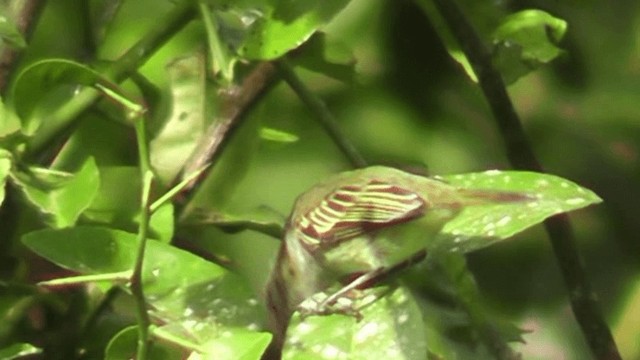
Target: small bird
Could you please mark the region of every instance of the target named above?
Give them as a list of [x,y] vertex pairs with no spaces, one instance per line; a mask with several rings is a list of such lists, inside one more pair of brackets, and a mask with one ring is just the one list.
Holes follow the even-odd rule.
[[270,326],[275,336],[263,359],[274,360],[280,358],[288,324],[292,315],[303,301],[337,283],[353,283],[344,288],[354,288],[354,282],[370,279],[367,275],[378,274],[399,264],[426,249],[447,222],[451,220],[467,206],[495,203],[527,201],[530,197],[523,193],[465,189],[453,186],[442,181],[383,166],[374,166],[338,174],[318,184],[298,197],[286,225],[284,238],[266,288],[266,301],[268,309]]

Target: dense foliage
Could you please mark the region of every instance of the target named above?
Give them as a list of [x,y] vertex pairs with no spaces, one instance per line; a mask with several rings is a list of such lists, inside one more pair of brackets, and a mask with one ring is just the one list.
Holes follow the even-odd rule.
[[[528,201],[470,206],[446,224],[429,245],[426,260],[399,270],[368,287],[345,308],[305,309],[293,316],[283,357],[293,359],[428,359],[587,358],[640,358],[638,306],[638,200],[634,186],[639,180],[637,80],[640,69],[640,6],[636,2],[474,1],[256,0],[135,0],[54,1],[4,0],[0,10],[0,358],[40,358],[261,359],[272,338],[263,296],[265,284],[274,263],[295,199],[320,180],[354,167],[381,164],[431,176],[460,189],[521,193]],[[551,217],[604,201],[566,217]]]

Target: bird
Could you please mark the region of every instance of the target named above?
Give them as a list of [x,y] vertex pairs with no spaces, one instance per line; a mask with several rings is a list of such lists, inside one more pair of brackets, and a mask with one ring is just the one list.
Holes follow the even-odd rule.
[[343,288],[322,303],[318,311],[325,305],[390,269],[422,252],[432,244],[443,226],[458,215],[465,207],[486,204],[526,201],[529,197],[526,193],[464,188],[451,185],[439,179],[427,177],[384,166],[372,166],[340,173],[319,183],[297,197],[286,224],[284,236],[272,271],[265,287],[265,300],[269,317],[269,327],[273,334],[272,341],[262,360],[275,360],[280,359],[286,336],[287,326],[293,314],[305,300],[335,284],[345,284]]

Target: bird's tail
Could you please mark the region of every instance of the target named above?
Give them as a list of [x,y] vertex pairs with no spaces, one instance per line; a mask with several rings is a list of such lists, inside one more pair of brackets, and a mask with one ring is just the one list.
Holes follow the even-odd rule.
[[459,189],[458,194],[466,205],[479,205],[502,204],[527,202],[537,200],[536,196],[523,192],[495,191],[497,190],[467,189]]

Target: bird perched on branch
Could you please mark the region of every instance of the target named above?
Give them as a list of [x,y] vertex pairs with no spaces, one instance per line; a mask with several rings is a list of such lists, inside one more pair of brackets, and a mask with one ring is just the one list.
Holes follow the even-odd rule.
[[[270,317],[270,326],[275,338],[263,359],[275,360],[280,358],[288,324],[292,315],[304,300],[334,284],[349,281],[343,289],[353,289],[429,247],[443,226],[467,206],[495,203],[523,201],[529,198],[526,194],[486,190],[470,190],[452,186],[440,180],[429,178],[382,166],[375,166],[338,174],[315,186],[297,198],[285,229],[285,237],[266,288],[266,301]],[[329,298],[333,300],[347,292],[340,291]]]

